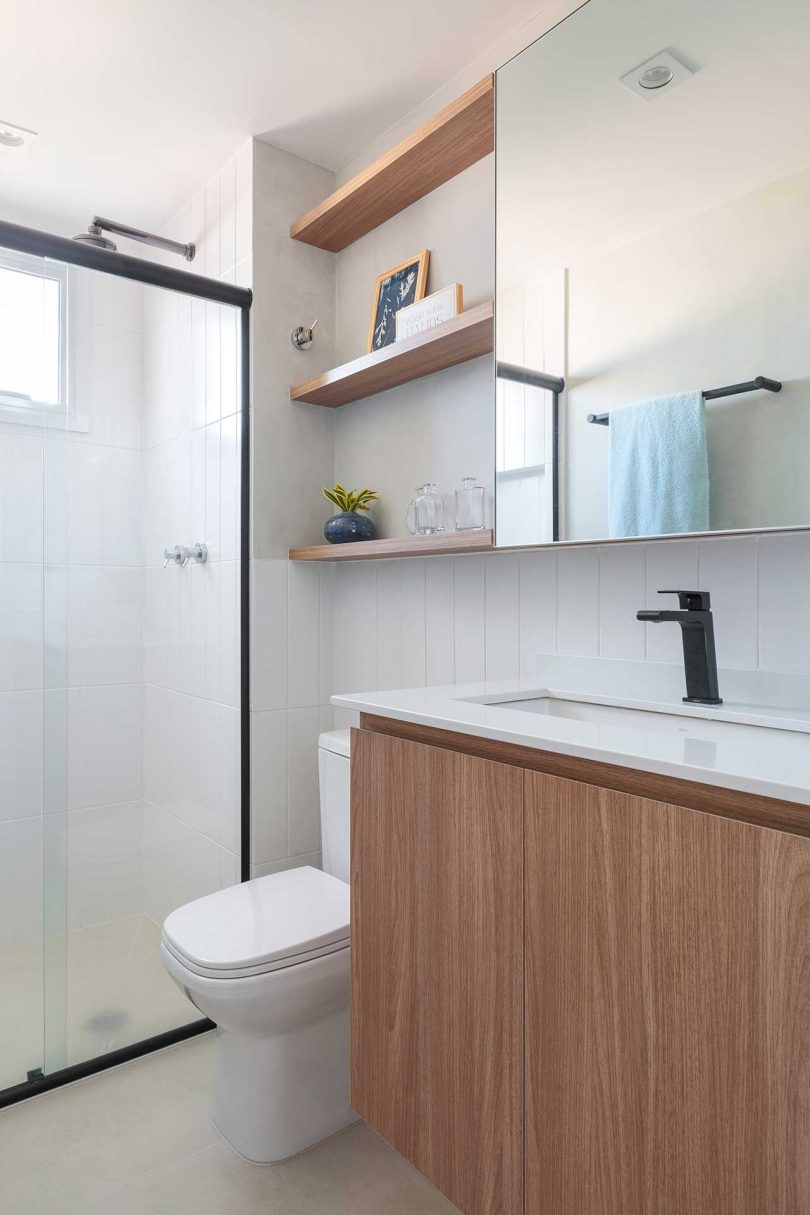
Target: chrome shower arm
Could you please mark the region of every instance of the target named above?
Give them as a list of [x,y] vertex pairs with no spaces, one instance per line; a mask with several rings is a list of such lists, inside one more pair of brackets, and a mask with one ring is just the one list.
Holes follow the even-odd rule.
[[167,252],[179,254],[188,261],[193,261],[196,251],[195,243],[182,243],[151,233],[99,216],[95,216],[89,228],[90,233],[97,234],[105,231],[131,239]]

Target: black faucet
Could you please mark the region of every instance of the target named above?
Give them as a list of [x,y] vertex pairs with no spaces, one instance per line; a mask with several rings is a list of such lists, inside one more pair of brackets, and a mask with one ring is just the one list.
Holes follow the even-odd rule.
[[677,591],[661,590],[659,594],[678,594],[680,610],[642,610],[637,613],[637,620],[653,623],[676,622],[681,625],[687,695],[682,699],[687,703],[718,705],[723,703],[719,693],[713,619],[710,607],[710,593],[698,591]]

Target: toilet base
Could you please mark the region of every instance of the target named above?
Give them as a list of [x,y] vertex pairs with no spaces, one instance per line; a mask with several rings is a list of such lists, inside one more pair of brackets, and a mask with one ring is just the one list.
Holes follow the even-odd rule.
[[216,1035],[216,1067],[213,1108],[214,1126],[240,1155],[256,1163],[275,1163],[297,1154],[358,1121],[349,1104],[349,1009],[343,1008],[326,1018],[276,1036],[262,1037],[217,1027]]

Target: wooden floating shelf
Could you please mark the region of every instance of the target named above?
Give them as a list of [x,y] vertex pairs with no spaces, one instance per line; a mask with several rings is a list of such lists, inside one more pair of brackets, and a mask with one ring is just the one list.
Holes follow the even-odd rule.
[[341,250],[478,161],[494,150],[494,77],[489,75],[342,187],[291,227],[291,238],[334,252]]
[[311,561],[330,562],[461,554],[492,551],[493,547],[493,532],[488,529],[483,531],[444,534],[440,536],[409,536],[405,538],[387,539],[333,545],[327,544],[289,549],[289,559],[293,561]]
[[311,380],[291,388],[290,400],[330,407],[338,407],[376,394],[492,352],[494,347],[493,302],[490,300],[432,328],[373,352],[327,372]]

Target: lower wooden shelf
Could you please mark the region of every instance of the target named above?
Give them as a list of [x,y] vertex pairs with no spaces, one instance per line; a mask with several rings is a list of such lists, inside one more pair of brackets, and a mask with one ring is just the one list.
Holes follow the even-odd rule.
[[416,536],[332,545],[327,544],[289,549],[289,559],[293,561],[313,561],[330,562],[461,554],[492,551],[493,547],[493,532],[489,529],[481,531],[451,533],[438,536]]

